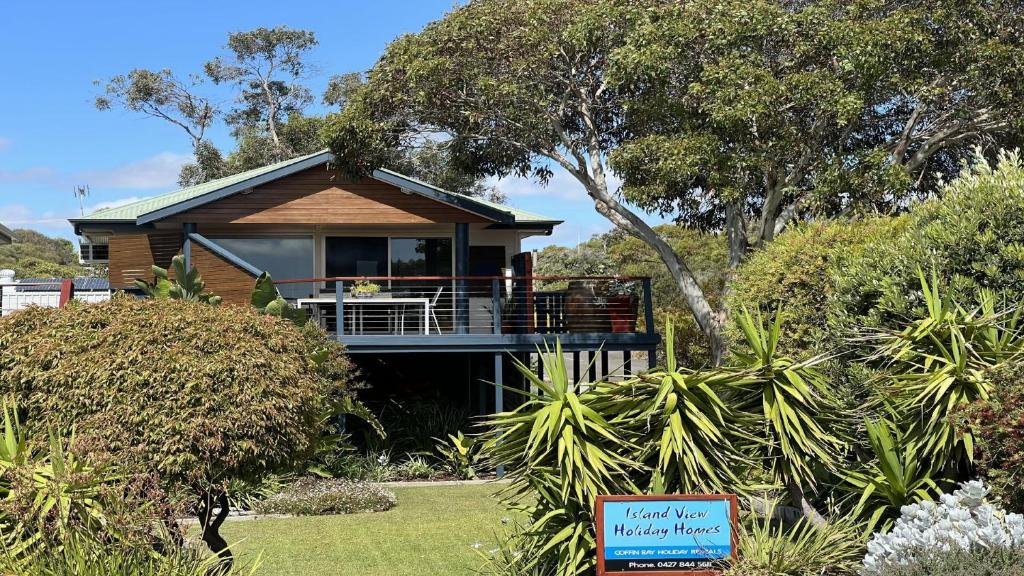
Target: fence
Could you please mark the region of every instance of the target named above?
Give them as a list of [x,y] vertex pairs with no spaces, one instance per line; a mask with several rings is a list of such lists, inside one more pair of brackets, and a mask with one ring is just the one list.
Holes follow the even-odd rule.
[[111,290],[75,290],[75,280],[65,279],[60,279],[37,281],[18,280],[14,278],[14,272],[4,269],[0,274],[0,316],[5,316],[31,306],[50,307],[61,307],[68,301],[72,299],[92,303],[105,301],[110,299]]

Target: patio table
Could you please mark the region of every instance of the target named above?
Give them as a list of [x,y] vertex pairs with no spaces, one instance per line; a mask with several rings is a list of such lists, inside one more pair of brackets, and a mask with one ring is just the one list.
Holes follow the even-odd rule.
[[[383,294],[368,298],[346,297],[343,303],[344,308],[353,308],[356,312],[353,318],[353,333],[358,329],[358,333],[364,333],[364,306],[402,307],[409,306],[421,307],[423,311],[420,323],[421,334],[428,334],[430,313],[431,299],[426,297],[393,297],[387,294]],[[334,305],[338,303],[335,297],[300,298],[296,302],[298,307],[310,306],[314,311],[314,317],[319,324],[320,315],[319,310],[322,305]],[[405,325],[403,313],[399,332],[404,335]],[[342,325],[341,331],[342,335],[344,330]]]

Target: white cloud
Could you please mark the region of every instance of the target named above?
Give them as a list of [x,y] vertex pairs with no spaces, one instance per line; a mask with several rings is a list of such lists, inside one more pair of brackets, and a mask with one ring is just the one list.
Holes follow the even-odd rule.
[[93,190],[114,189],[127,189],[138,190],[175,188],[181,166],[193,160],[191,155],[172,152],[162,152],[149,157],[121,164],[108,169],[97,169],[72,172],[62,172],[46,166],[11,170],[0,170],[0,183],[31,183],[60,188],[88,184]]
[[178,175],[182,166],[192,160],[192,155],[169,152],[162,152],[153,156],[139,160],[126,163],[108,170],[93,170],[80,172],[75,175],[76,179],[97,189],[109,188],[126,189],[144,189],[167,188],[176,186]]
[[49,229],[68,228],[67,220],[69,216],[52,211],[44,211],[38,213],[28,206],[23,204],[0,205],[0,222],[11,228],[20,227],[43,228]]

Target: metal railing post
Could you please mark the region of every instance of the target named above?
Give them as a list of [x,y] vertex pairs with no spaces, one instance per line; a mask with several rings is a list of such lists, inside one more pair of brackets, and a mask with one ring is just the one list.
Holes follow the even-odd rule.
[[646,334],[655,335],[654,316],[653,306],[652,285],[651,278],[647,277],[642,279],[642,285],[645,313]]
[[492,301],[493,331],[494,334],[502,334],[502,311],[500,295],[500,280],[497,278],[492,278]]
[[344,282],[340,280],[335,282],[336,300],[336,337],[340,342],[344,333]]

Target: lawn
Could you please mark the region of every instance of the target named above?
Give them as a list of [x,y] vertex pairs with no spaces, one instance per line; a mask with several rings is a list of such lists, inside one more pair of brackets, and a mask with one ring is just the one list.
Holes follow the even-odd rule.
[[406,487],[394,489],[399,505],[389,512],[333,516],[274,519],[226,523],[221,532],[244,560],[252,560],[262,551],[263,562],[256,575],[271,576],[326,574],[373,576],[416,576],[472,574],[482,564],[474,546],[483,551],[493,548],[496,534],[502,530],[501,519],[509,516],[493,495],[499,487],[494,485],[468,485],[464,486]]

